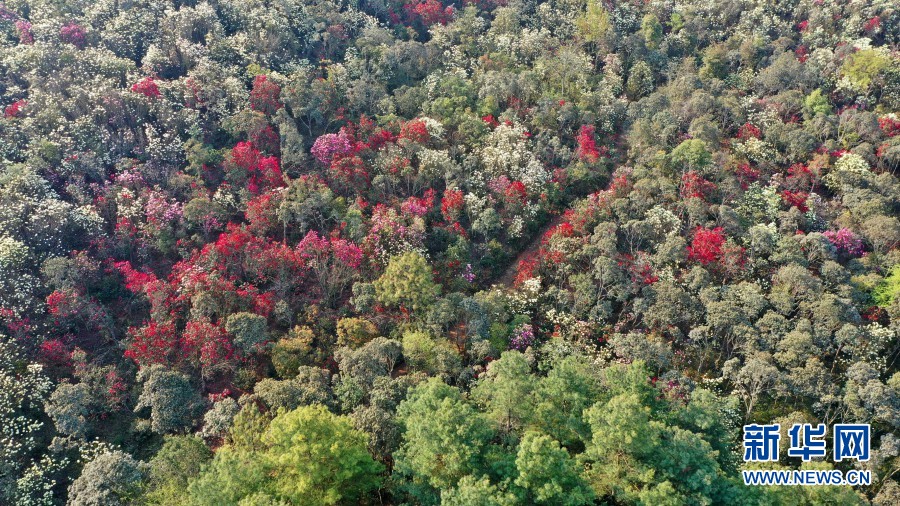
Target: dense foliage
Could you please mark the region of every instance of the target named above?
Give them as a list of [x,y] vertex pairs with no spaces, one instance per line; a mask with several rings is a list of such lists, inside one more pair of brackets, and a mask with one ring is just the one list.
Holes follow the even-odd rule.
[[[890,0],[687,1],[527,0],[276,0],[3,0],[0,17],[0,504],[304,505],[309,504],[900,504],[900,218],[900,8]],[[740,426],[744,423],[871,423],[873,456],[867,463],[802,462],[783,453],[777,468],[864,468],[874,473],[870,487],[749,488],[741,484]]]

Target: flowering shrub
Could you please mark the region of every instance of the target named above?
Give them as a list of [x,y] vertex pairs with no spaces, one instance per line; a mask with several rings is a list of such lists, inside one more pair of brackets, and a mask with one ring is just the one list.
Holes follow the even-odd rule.
[[872,34],[879,32],[881,27],[881,18],[878,16],[874,16],[866,21],[863,27],[863,31]]
[[368,187],[370,183],[370,175],[363,160],[358,156],[353,155],[351,156],[334,156],[329,166],[329,170],[330,180],[338,187],[344,189],[346,193],[352,193]]
[[699,227],[695,230],[691,245],[688,248],[688,255],[690,259],[697,261],[704,265],[707,265],[720,259],[722,255],[722,248],[725,242],[725,238],[721,227],[710,229]]
[[31,32],[32,25],[30,22],[23,20],[17,20],[15,24],[16,32],[19,38],[20,43],[23,44],[29,45],[34,43],[34,37],[32,31]]
[[464,205],[464,195],[462,191],[455,189],[447,189],[444,193],[441,202],[441,211],[442,215],[447,222],[454,222],[458,220],[463,209]]
[[321,163],[328,166],[335,157],[342,157],[352,153],[354,149],[353,142],[345,131],[341,130],[338,134],[325,134],[317,138],[311,149],[312,155]]
[[513,349],[523,351],[534,344],[535,340],[535,335],[532,326],[529,324],[524,324],[514,329],[510,344],[510,349]]
[[279,99],[281,88],[275,83],[270,80],[264,75],[259,75],[254,78],[253,87],[250,93],[250,104],[252,109],[270,115],[274,113],[283,106]]
[[284,186],[285,184],[280,167],[279,159],[273,155],[268,157],[261,157],[256,165],[250,171],[251,175],[248,184],[248,189],[252,194],[256,195],[266,190]]
[[739,128],[737,138],[744,140],[750,138],[761,138],[761,131],[759,128],[748,122],[743,125]]
[[411,121],[404,123],[400,130],[399,139],[419,144],[424,144],[428,142],[430,138],[430,135],[424,121],[420,120],[411,120]]
[[233,147],[229,155],[228,162],[233,169],[228,176],[230,180],[236,183],[246,182],[248,190],[253,194],[257,195],[267,190],[285,185],[280,166],[280,160],[274,156],[263,157],[261,153],[252,142],[242,141]]
[[363,252],[356,244],[344,239],[323,237],[314,231],[310,231],[297,246],[297,251],[307,266],[311,268],[322,291],[322,298],[325,303],[333,302],[349,285],[352,280],[357,274],[363,260]]
[[448,23],[452,18],[454,10],[452,6],[444,7],[440,1],[436,0],[426,0],[421,2],[405,4],[403,9],[407,12],[409,19],[418,19],[427,27],[437,24],[443,25]]
[[842,228],[836,231],[825,231],[823,234],[829,241],[840,253],[853,257],[859,257],[864,251],[864,246],[861,238],[848,228]]
[[680,194],[682,198],[698,198],[705,199],[709,197],[717,188],[715,184],[705,179],[698,173],[692,170],[683,174],[681,181],[681,190]]
[[796,207],[802,212],[807,212],[809,209],[806,203],[809,196],[807,192],[793,192],[786,190],[781,193],[783,201],[789,205]]
[[7,118],[16,118],[20,116],[22,112],[22,108],[27,105],[27,100],[21,99],[7,106],[4,110],[4,116]]
[[160,324],[154,321],[150,321],[141,327],[131,327],[128,332],[130,340],[124,355],[140,365],[150,365],[155,364],[172,365],[177,361],[181,347],[181,343],[173,321]]
[[424,217],[434,204],[434,199],[435,193],[433,189],[429,189],[422,198],[410,197],[401,204],[401,210],[403,213],[412,215],[418,217]]
[[894,114],[890,115],[879,118],[879,125],[882,130],[888,137],[892,137],[900,135],[900,118],[897,118]]
[[66,344],[62,341],[58,339],[52,339],[41,343],[40,347],[39,356],[42,363],[49,366],[62,367],[67,367],[71,365],[71,352]]
[[595,162],[599,159],[600,153],[597,147],[595,139],[595,127],[592,125],[583,125],[580,129],[577,138],[578,149],[577,152],[579,158],[584,161],[591,163]]
[[83,49],[86,45],[86,34],[83,28],[80,25],[70,22],[61,27],[59,34],[62,41],[73,45],[79,49]]
[[131,90],[132,92],[141,94],[150,98],[156,98],[160,96],[160,91],[153,77],[146,77],[132,85]]

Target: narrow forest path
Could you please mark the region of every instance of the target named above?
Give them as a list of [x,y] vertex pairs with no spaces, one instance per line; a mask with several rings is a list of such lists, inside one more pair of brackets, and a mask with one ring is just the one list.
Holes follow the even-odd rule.
[[516,274],[517,267],[520,261],[537,252],[541,245],[541,242],[546,232],[563,222],[563,214],[560,213],[553,216],[550,221],[539,230],[532,239],[526,248],[520,251],[501,276],[496,279],[492,284],[507,287],[512,287]]

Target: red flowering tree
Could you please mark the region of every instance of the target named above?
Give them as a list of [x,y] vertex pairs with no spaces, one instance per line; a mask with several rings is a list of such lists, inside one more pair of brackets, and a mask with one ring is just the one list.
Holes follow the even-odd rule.
[[421,198],[411,196],[401,204],[401,211],[405,214],[423,218],[434,205],[435,195],[435,191],[429,188]]
[[339,238],[326,238],[311,230],[298,245],[296,249],[306,265],[312,270],[321,290],[322,302],[327,305],[333,304],[346,289],[357,275],[363,260],[363,252],[355,243]]
[[809,209],[806,202],[809,195],[805,192],[795,192],[784,190],[781,194],[782,199],[788,206],[797,207],[802,212],[807,212]]
[[4,116],[7,118],[15,118],[20,117],[23,108],[27,105],[27,100],[21,99],[7,106],[4,110]]
[[214,324],[207,320],[203,319],[196,321],[191,321],[186,324],[183,334],[182,349],[187,360],[200,369],[204,377],[208,378],[217,372],[230,369],[233,365],[232,360],[237,357],[231,337],[222,325]]
[[696,198],[707,199],[717,188],[715,184],[703,178],[700,174],[692,170],[683,174],[681,181],[681,189],[680,193],[682,198]]
[[600,153],[597,146],[595,138],[595,127],[592,125],[583,125],[580,129],[576,139],[578,145],[577,152],[577,156],[583,161],[590,163],[596,162],[600,158]]
[[464,206],[464,195],[462,191],[455,189],[447,189],[444,193],[441,202],[441,211],[442,215],[447,222],[455,222],[459,220]]
[[430,135],[424,122],[420,120],[411,120],[403,125],[400,130],[399,139],[419,144],[426,144],[430,139]]
[[280,187],[285,185],[278,158],[273,156],[263,157],[260,152],[252,142],[242,141],[237,144],[232,149],[226,161],[227,172],[226,177],[230,183],[241,186],[245,185],[251,193],[258,194],[272,188]]
[[688,254],[690,259],[700,262],[703,266],[718,261],[722,255],[722,249],[725,242],[725,238],[721,227],[710,229],[699,227],[695,230],[693,239],[691,244],[688,248]]
[[279,100],[281,88],[275,83],[270,80],[264,75],[259,75],[254,78],[253,87],[250,93],[250,105],[252,109],[263,113],[267,115],[272,115],[284,105]]
[[893,117],[889,116],[885,116],[878,119],[879,125],[882,130],[888,137],[892,137],[900,135],[900,119]]
[[363,160],[359,156],[353,155],[352,156],[334,157],[329,166],[329,179],[338,190],[339,188],[344,195],[360,192],[368,188],[370,181],[370,175]]
[[452,19],[454,10],[452,6],[444,7],[442,3],[437,0],[426,0],[421,2],[404,4],[404,8],[410,21],[420,21],[425,27],[429,27],[435,24],[446,24]]
[[145,77],[131,86],[131,90],[132,92],[141,94],[149,98],[156,98],[161,95],[160,91],[153,77]]
[[129,327],[128,334],[130,339],[124,356],[133,360],[139,365],[144,366],[155,364],[162,364],[168,366],[173,366],[178,363],[181,357],[181,345],[176,328],[175,323],[170,321],[161,324],[151,320],[140,327]]
[[739,128],[737,138],[744,140],[751,138],[761,138],[761,131],[759,128],[748,122]]

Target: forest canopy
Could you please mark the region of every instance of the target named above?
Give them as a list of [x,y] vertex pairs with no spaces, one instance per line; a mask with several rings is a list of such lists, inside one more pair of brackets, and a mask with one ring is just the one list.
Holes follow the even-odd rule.
[[[900,181],[900,7],[891,0],[546,0],[72,0],[3,0],[0,4],[0,505],[276,505],[347,504],[421,505],[900,504]],[[873,481],[865,486],[749,487],[741,482],[743,424],[781,424],[782,450],[765,469],[869,470]],[[788,456],[787,429],[792,423],[871,424],[871,458],[863,463]]]

